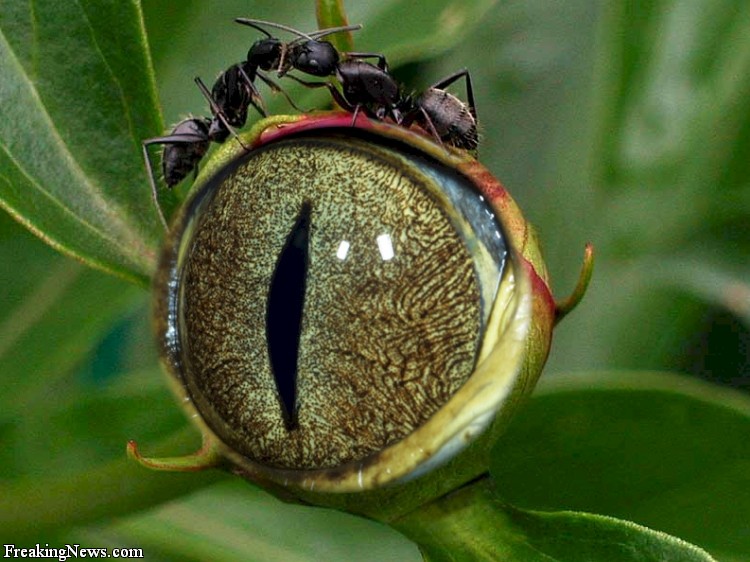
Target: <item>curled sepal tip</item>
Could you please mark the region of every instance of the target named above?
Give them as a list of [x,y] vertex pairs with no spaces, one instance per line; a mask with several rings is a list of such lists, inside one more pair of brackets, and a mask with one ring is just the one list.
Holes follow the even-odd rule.
[[555,302],[555,325],[576,307],[582,299],[589,285],[592,276],[594,264],[594,249],[592,243],[587,243],[585,247],[584,254],[583,263],[576,286],[571,294],[565,300]]
[[126,447],[126,451],[129,458],[150,469],[162,471],[195,472],[211,468],[215,468],[224,464],[223,458],[219,451],[217,441],[208,434],[204,434],[202,445],[196,452],[185,456],[157,458],[142,456],[135,440],[129,440]]

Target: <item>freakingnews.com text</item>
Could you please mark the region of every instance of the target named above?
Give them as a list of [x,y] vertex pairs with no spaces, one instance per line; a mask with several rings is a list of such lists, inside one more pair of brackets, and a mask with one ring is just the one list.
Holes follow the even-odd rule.
[[50,547],[48,543],[43,546],[37,544],[33,547],[18,547],[13,544],[3,544],[3,558],[31,558],[54,559],[64,562],[69,559],[84,558],[116,558],[129,559],[144,558],[143,550],[139,548],[116,548],[112,549],[102,548],[84,548],[77,544],[70,545],[66,545],[62,547]]

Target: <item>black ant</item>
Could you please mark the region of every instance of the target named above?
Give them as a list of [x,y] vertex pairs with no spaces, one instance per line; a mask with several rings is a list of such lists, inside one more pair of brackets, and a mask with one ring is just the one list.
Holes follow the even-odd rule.
[[[256,78],[260,79],[274,91],[281,92],[294,108],[301,111],[282,88],[260,71],[281,68],[286,51],[295,47],[294,43],[286,44],[272,37],[263,29],[252,25],[267,35],[267,39],[257,41],[250,49],[246,61],[233,65],[219,75],[210,92],[199,77],[194,79],[204,97],[208,100],[213,118],[189,118],[178,123],[169,135],[147,139],[142,142],[142,149],[154,199],[161,221],[166,228],[166,220],[158,203],[158,194],[147,146],[155,144],[165,145],[162,154],[162,169],[165,182],[168,188],[172,188],[193,171],[197,171],[198,164],[207,151],[211,142],[224,143],[230,134],[236,137],[235,129],[244,126],[250,104],[264,117],[268,115],[255,82]],[[318,38],[338,32],[361,29],[360,25],[325,29],[306,35],[299,32],[308,42],[324,44]],[[286,30],[291,29],[281,25],[260,22]]]
[[183,180],[189,174],[196,169],[199,162],[208,150],[211,139],[208,135],[212,120],[208,118],[187,118],[177,124],[169,135],[142,140],[142,151],[151,188],[152,197],[162,223],[167,229],[167,223],[158,200],[158,193],[154,177],[148,146],[155,144],[165,145],[162,152],[162,169],[164,180],[168,188],[172,188]]
[[[372,117],[383,121],[388,114],[399,124],[402,116],[397,106],[402,100],[399,85],[389,73],[385,58],[382,54],[352,52],[344,53],[344,60],[332,44],[326,41],[320,41],[320,35],[307,35],[292,28],[271,22],[241,18],[236,18],[237,23],[250,26],[266,34],[270,38],[256,42],[250,50],[249,58],[255,48],[276,41],[275,57],[268,56],[273,62],[266,70],[275,67],[279,77],[283,77],[291,70],[297,70],[303,73],[318,77],[335,76],[342,87],[342,93],[328,82],[306,82],[292,75],[288,76],[305,86],[313,88],[327,87],[338,105],[354,114],[354,121],[360,109]],[[261,26],[273,27],[298,35],[299,39],[285,45],[272,37]],[[378,64],[374,65],[363,60],[369,58],[378,58]],[[353,26],[357,29],[361,26]]]
[[164,145],[162,153],[162,172],[166,186],[171,189],[178,184],[193,171],[197,172],[198,164],[208,150],[211,142],[224,143],[230,133],[236,135],[234,127],[242,127],[245,123],[249,105],[253,105],[261,115],[266,116],[265,110],[255,101],[260,97],[253,83],[246,83],[238,78],[241,69],[235,64],[220,75],[210,93],[200,78],[195,77],[195,82],[209,103],[214,118],[193,117],[182,120],[173,129],[169,135],[142,140],[142,150],[153,198],[162,224],[167,228],[167,223],[158,201],[158,193],[148,148],[152,145]]
[[[342,87],[342,93],[329,83],[312,83],[293,78],[307,87],[327,87],[337,104],[353,114],[353,125],[361,108],[368,116],[382,121],[389,116],[395,123],[409,128],[414,122],[430,133],[441,144],[445,143],[463,149],[474,150],[478,147],[477,116],[469,71],[465,69],[452,74],[426,89],[422,94],[415,96],[404,94],[401,86],[388,72],[388,68],[382,55],[362,53],[353,53],[349,56],[379,57],[378,66],[358,59],[343,60],[336,68],[335,74]],[[462,78],[466,80],[467,104],[443,89]]]

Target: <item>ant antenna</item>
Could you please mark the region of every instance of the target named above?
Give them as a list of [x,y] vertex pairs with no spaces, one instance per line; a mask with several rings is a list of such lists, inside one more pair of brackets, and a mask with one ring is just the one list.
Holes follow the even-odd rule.
[[318,39],[325,36],[340,32],[349,31],[356,31],[362,29],[362,24],[354,24],[356,25],[351,25],[328,28],[311,33],[310,32],[310,36],[317,40]]
[[307,34],[285,25],[267,21],[244,18],[236,18],[235,22],[252,27],[260,31],[270,38],[272,35],[260,26],[266,26],[286,31],[295,35],[302,39],[313,40],[338,32],[349,31],[355,31],[362,28],[361,24],[342,26],[324,29]]
[[268,32],[259,26],[265,26],[274,28],[289,32],[305,39],[312,40],[314,39],[310,36],[293,28],[280,24],[266,21],[243,18],[236,18],[235,22],[252,27],[264,33],[270,38],[271,36]]

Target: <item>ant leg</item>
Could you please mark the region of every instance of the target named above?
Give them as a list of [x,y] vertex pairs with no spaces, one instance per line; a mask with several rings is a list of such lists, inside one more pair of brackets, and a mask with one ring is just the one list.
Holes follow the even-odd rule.
[[257,77],[266,83],[273,92],[277,93],[281,93],[289,104],[298,111],[302,113],[307,113],[308,111],[303,109],[296,105],[287,92],[271,79],[266,76],[259,71],[256,72]]
[[445,78],[430,87],[430,89],[443,89],[460,79],[465,78],[468,106],[471,113],[475,120],[477,119],[476,112],[476,108],[474,98],[472,85],[469,71],[465,68]]
[[149,144],[154,144],[154,139],[150,139],[147,141],[142,142],[142,150],[145,164],[150,185],[152,200],[157,211],[160,220],[165,230],[169,229],[168,228],[167,222],[158,200],[158,192],[154,178],[154,174],[150,155],[147,148]]
[[251,97],[250,102],[263,118],[268,116],[267,110],[264,103],[263,99],[253,81],[248,75],[242,67],[238,65],[238,70],[243,80],[244,80],[251,91]]
[[424,118],[424,122],[425,122],[429,131],[437,142],[439,144],[445,149],[445,146],[431,119],[426,111],[420,106],[419,110]]
[[208,89],[200,77],[195,77],[194,80],[199,89],[209,103],[212,112],[220,121],[238,142],[245,151],[249,151],[249,148],[243,143],[235,129],[229,124],[223,111],[219,108]]
[[343,54],[350,59],[360,59],[375,58],[379,60],[377,66],[382,70],[387,73],[389,71],[388,66],[386,59],[384,55],[379,53],[353,52],[348,52]]
[[331,84],[327,82],[309,82],[302,80],[291,74],[286,76],[309,88],[319,88],[324,87],[328,89],[336,103],[346,111],[351,112],[358,112],[360,105],[354,106]]
[[223,111],[219,108],[205,84],[200,77],[195,77],[194,80],[199,89],[208,102],[212,112],[221,122],[234,137],[238,137],[237,131],[229,124]]
[[151,193],[154,204],[161,222],[166,231],[168,227],[167,222],[158,200],[158,191],[154,177],[153,167],[148,149],[149,145],[176,144],[188,144],[202,141],[206,138],[196,135],[169,135],[162,137],[156,137],[142,141],[142,151],[151,189]]
[[352,121],[351,125],[352,127],[356,126],[356,121],[361,108],[361,104],[357,104],[354,108]]

